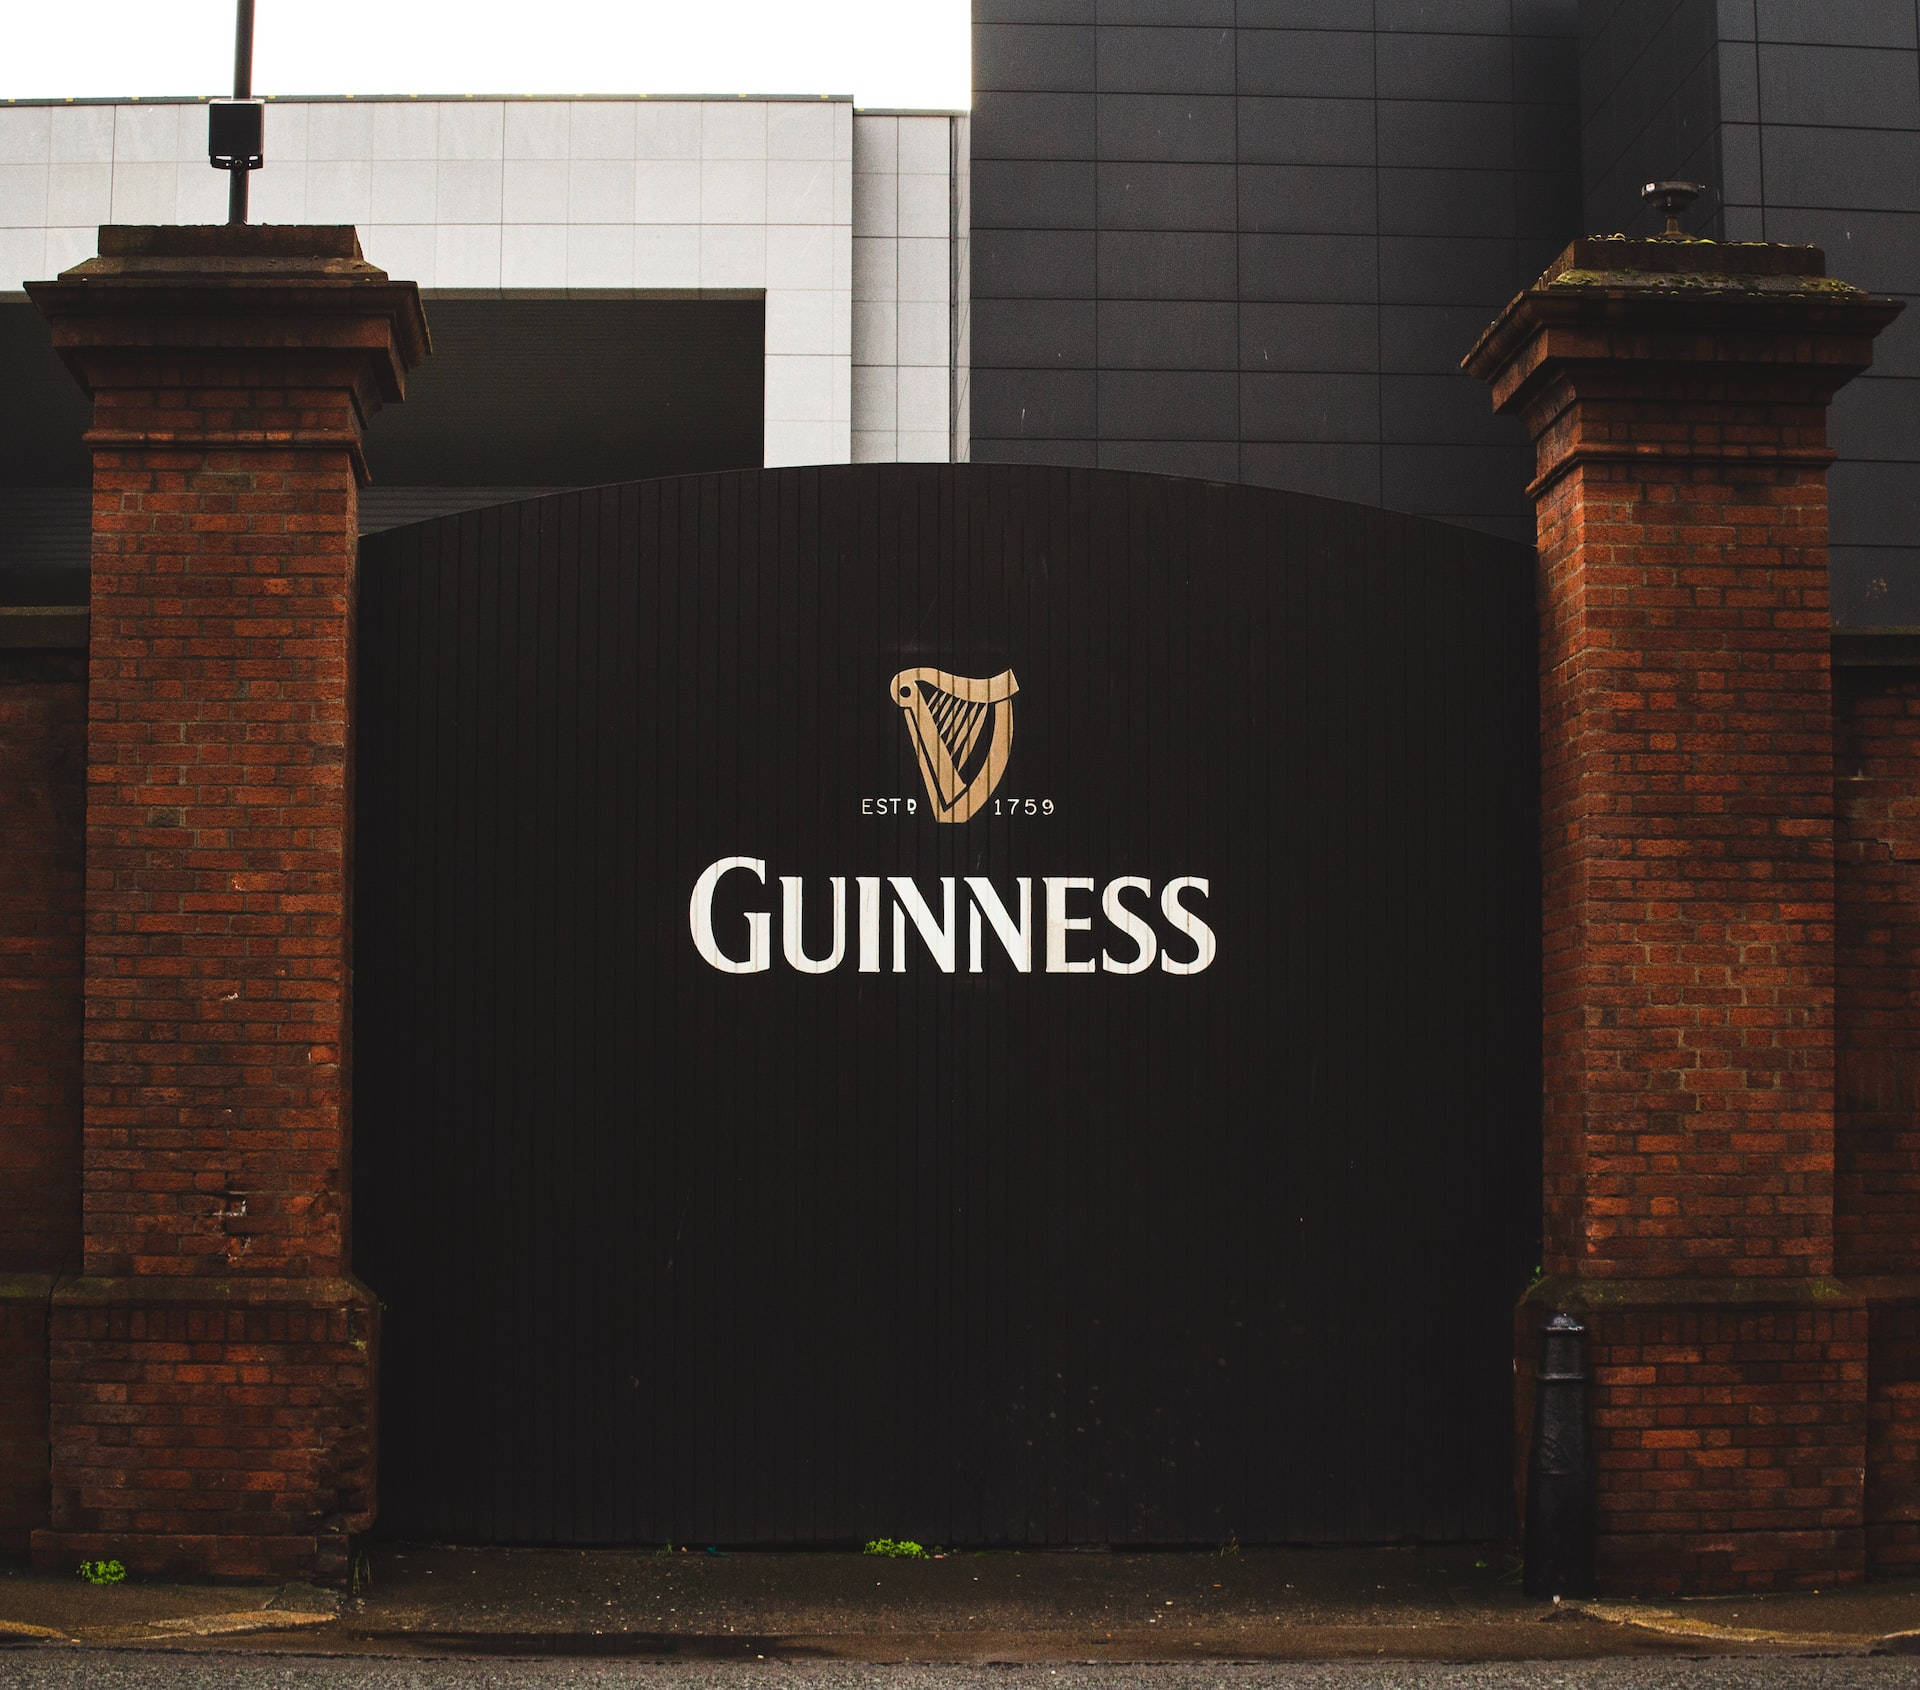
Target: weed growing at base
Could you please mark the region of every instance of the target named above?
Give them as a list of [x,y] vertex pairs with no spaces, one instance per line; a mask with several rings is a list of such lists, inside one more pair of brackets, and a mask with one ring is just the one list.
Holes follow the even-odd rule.
[[926,1549],[919,1543],[911,1540],[897,1540],[889,1538],[880,1538],[869,1541],[862,1552],[867,1555],[895,1558],[929,1559]]
[[118,1559],[104,1560],[87,1560],[79,1564],[78,1575],[94,1586],[112,1585],[124,1581],[127,1575],[125,1565]]

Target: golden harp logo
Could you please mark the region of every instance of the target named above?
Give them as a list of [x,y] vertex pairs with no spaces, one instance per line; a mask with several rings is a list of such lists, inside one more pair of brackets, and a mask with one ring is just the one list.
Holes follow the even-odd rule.
[[1006,770],[1013,734],[1012,700],[1019,687],[1011,669],[989,679],[967,678],[932,668],[918,667],[896,673],[891,683],[892,698],[902,711],[936,821],[944,823],[964,823],[990,798]]

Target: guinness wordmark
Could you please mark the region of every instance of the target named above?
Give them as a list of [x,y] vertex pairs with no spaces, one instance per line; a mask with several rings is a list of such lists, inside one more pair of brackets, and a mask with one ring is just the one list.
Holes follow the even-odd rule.
[[[1101,890],[1100,912],[1133,953],[1072,956],[1071,936],[1092,931],[1092,915],[1072,912],[1069,899],[1096,891],[1090,877],[1043,876],[1043,973],[1141,973],[1157,964],[1170,975],[1194,975],[1210,967],[1218,946],[1211,926],[1181,900],[1183,891],[1208,896],[1209,881],[1188,875],[1168,881],[1158,895],[1158,911],[1192,956],[1176,957],[1150,921],[1151,908],[1129,907],[1122,894],[1152,894],[1152,882],[1139,876],[1115,877]],[[881,973],[882,907],[891,898],[891,973],[906,973],[910,924],[941,973],[957,972],[960,934],[956,876],[941,876],[939,915],[910,876],[881,876],[856,876],[857,972]],[[771,911],[744,910],[745,954],[724,950],[716,936],[713,905],[723,878],[737,870],[766,885],[765,860],[732,855],[715,861],[699,876],[690,899],[689,923],[696,950],[712,968],[735,975],[762,972],[771,967]],[[966,973],[984,973],[984,932],[988,928],[1018,973],[1034,973],[1033,878],[1021,875],[1016,882],[1017,919],[988,877],[967,875]],[[842,966],[847,954],[847,876],[829,876],[833,911],[831,947],[824,957],[807,956],[803,936],[805,882],[799,876],[780,876],[782,953],[796,972],[824,975]]]

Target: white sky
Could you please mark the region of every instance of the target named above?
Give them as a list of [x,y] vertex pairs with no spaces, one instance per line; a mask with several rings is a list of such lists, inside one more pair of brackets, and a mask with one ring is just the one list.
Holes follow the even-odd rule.
[[[970,106],[969,0],[517,0],[257,0],[253,92],[264,95],[415,93],[735,93],[852,94],[862,106],[952,109]],[[0,98],[201,95],[231,92],[234,0],[68,0],[64,6],[15,2],[0,37]]]

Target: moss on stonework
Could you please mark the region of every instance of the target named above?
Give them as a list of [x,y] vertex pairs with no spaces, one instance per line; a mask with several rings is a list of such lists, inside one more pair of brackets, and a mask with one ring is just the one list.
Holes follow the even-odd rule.
[[1549,290],[1618,289],[1640,292],[1733,292],[1783,297],[1803,296],[1857,297],[1863,290],[1836,278],[1803,276],[1757,276],[1703,272],[1603,271],[1572,269],[1558,275],[1545,285]]

